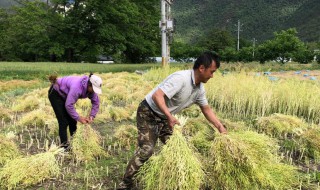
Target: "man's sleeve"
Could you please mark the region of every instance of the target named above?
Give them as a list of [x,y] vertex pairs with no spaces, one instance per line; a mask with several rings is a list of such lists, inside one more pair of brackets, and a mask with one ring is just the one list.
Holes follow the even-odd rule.
[[184,84],[184,81],[182,76],[177,74],[172,74],[161,83],[159,87],[170,100],[174,95],[180,91]]
[[74,105],[77,101],[78,100],[80,95],[79,94],[77,90],[73,88],[71,88],[67,96],[65,104],[65,107],[70,116],[77,121],[78,121],[79,117],[79,115],[76,111],[74,107]]
[[203,85],[201,85],[200,90],[200,92],[196,99],[195,103],[199,105],[199,106],[203,106],[208,105],[208,102],[206,96],[205,90]]
[[91,111],[90,116],[95,117],[99,110],[100,101],[98,96],[95,92],[93,96],[91,99],[92,107]]

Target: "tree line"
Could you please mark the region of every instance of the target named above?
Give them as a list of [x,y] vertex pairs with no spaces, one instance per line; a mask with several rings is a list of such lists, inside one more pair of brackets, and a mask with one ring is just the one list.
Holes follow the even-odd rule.
[[143,62],[149,56],[155,55],[159,52],[160,42],[158,33],[159,8],[157,0],[77,0],[73,1],[65,0],[52,0],[44,2],[39,0],[34,1],[24,0],[18,0],[18,6],[14,6],[8,9],[0,9],[0,60],[13,61],[58,61],[77,62],[81,61],[90,62],[95,62],[98,55],[106,55],[111,56],[119,62],[133,62],[131,63]]
[[248,62],[257,61],[261,63],[264,63],[268,61],[276,61],[284,64],[290,60],[304,64],[312,62],[315,56],[318,62],[320,62],[320,42],[309,43],[305,43],[298,38],[296,28],[290,28],[286,30],[282,30],[278,32],[274,32],[274,36],[272,39],[259,43],[253,43],[253,41],[249,41],[244,39],[240,39],[240,47],[237,51],[237,39],[234,38],[228,30],[214,29],[201,37],[198,41],[194,43],[192,47],[181,42],[174,42],[172,49],[172,57],[183,60],[189,57],[196,57],[201,52],[207,50],[217,51],[225,62]]
[[[0,9],[0,61],[25,61],[96,62],[99,55],[111,55],[116,62],[137,63],[147,62],[149,57],[160,55],[161,42],[159,29],[160,7],[158,0],[79,0],[72,1],[66,0],[36,1],[24,0],[16,0],[19,5],[4,9]],[[236,51],[236,40],[228,30],[212,28],[190,44],[180,41],[173,41],[171,45],[171,56],[179,60],[186,60],[192,57],[196,57],[203,51],[212,50],[218,52],[226,62],[240,61],[244,62],[259,61],[263,63],[274,59],[284,64],[288,59],[302,63],[309,63],[317,53],[313,49],[320,49],[320,43],[306,44],[297,37],[297,31],[293,28],[274,33],[273,39],[258,43],[254,47],[252,42],[244,39],[240,39],[240,50]]]

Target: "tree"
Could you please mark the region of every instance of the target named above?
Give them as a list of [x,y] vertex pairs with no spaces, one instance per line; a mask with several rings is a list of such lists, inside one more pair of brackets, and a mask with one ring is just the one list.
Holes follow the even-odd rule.
[[254,60],[253,53],[253,47],[245,47],[241,49],[240,50],[238,54],[238,57],[239,61],[248,62],[250,62]]
[[288,60],[294,56],[299,50],[302,50],[302,47],[305,47],[303,42],[297,37],[297,32],[294,28],[290,28],[290,29],[277,32],[274,33],[274,39],[266,41],[266,42],[262,44],[258,47],[258,51],[260,62],[264,62],[268,60],[278,60],[283,64]]
[[48,49],[49,37],[47,31],[48,19],[47,8],[45,4],[38,1],[32,2],[24,2],[23,6],[12,7],[13,12],[8,18],[6,27],[5,31],[5,36],[2,43],[3,45],[3,53],[6,60],[15,60],[20,59],[24,61],[37,61],[42,60],[47,58],[48,54]]
[[6,29],[8,25],[8,15],[5,11],[4,9],[0,9],[0,47],[1,47],[0,50],[0,61],[4,59],[4,54],[3,50],[4,52],[3,46],[4,48],[5,46],[5,42],[4,44],[6,33]]
[[202,52],[206,51],[205,50],[204,48],[196,46],[197,45],[192,45],[186,44],[182,42],[174,42],[171,48],[171,56],[175,58],[176,60],[183,61],[190,61],[187,59],[194,58],[198,57],[201,53]]
[[269,40],[263,43],[264,44],[259,45],[256,52],[256,56],[257,60],[259,60],[262,64],[266,62],[267,61],[272,60],[276,58],[276,55],[274,55],[274,51],[272,51],[273,44],[271,40]]
[[314,55],[314,53],[306,48],[307,47],[301,47],[299,51],[295,52],[293,56],[293,60],[300,63],[305,64],[312,62]]
[[234,47],[229,47],[225,48],[223,52],[222,51],[221,56],[222,60],[226,61],[227,63],[232,62],[238,61],[238,53]]
[[234,46],[235,45],[235,41],[229,31],[217,29],[213,29],[207,34],[202,37],[199,42],[198,45],[208,50],[215,51],[219,53],[221,53],[225,48]]
[[[147,57],[155,54],[156,49],[160,47],[160,40],[158,40],[158,19],[155,15],[157,9],[155,0],[137,0],[133,1],[125,0],[120,1],[108,0],[77,0],[74,4],[68,5],[68,2],[64,0],[54,0],[55,8],[59,13],[63,15],[63,28],[62,32],[63,40],[57,40],[64,44],[61,46],[65,47],[67,59],[69,61],[77,60],[94,61],[99,54],[112,55],[117,61],[142,62]],[[68,11],[64,11],[66,6],[69,6]]]

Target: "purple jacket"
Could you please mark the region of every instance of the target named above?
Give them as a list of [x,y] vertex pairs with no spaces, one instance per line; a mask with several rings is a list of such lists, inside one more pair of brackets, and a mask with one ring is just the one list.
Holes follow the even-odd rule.
[[80,97],[80,99],[88,98],[91,100],[92,106],[90,116],[95,117],[99,109],[99,105],[100,103],[98,95],[95,93],[88,97],[87,90],[87,83],[90,77],[86,76],[65,76],[67,77],[58,78],[56,83],[54,84],[53,88],[66,100],[65,105],[65,107],[70,116],[74,119],[78,121],[79,117],[79,115],[76,111],[74,107],[74,105]]

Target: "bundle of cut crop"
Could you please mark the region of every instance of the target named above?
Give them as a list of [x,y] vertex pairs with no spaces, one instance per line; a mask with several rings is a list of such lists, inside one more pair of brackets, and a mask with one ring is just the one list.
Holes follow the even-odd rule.
[[[198,190],[203,182],[204,177],[204,173],[202,169],[201,163],[197,157],[192,147],[188,143],[181,133],[181,127],[175,125],[173,134],[167,142],[162,148],[161,152],[157,155],[152,156],[140,169],[137,178],[138,182],[142,185],[143,189],[148,190],[154,190],[158,189],[165,190],[173,190],[177,189],[182,190]],[[186,120],[185,118],[179,118],[180,124],[185,124]]]
[[6,137],[6,136],[0,134],[0,165],[4,165],[7,161],[11,160],[20,156],[20,153],[17,146],[11,139]]
[[301,119],[295,116],[279,114],[278,113],[271,115],[271,116],[258,118],[258,119],[256,123],[256,127],[259,132],[262,132],[270,136],[278,138],[285,138],[295,136],[300,136],[303,132],[303,131],[307,129],[308,126],[306,122],[305,122]]
[[125,146],[128,151],[132,145],[136,144],[137,140],[138,133],[137,131],[137,127],[132,125],[122,125],[118,127],[117,128],[114,135],[117,139],[118,140],[117,143],[122,146]]
[[104,150],[100,144],[101,144],[102,139],[99,133],[92,128],[91,126],[87,125],[82,125],[78,127],[76,132],[73,137],[71,143],[71,148],[72,152],[75,156],[78,161],[91,161],[95,159],[96,157],[100,157],[107,156],[107,154]]
[[215,139],[211,147],[209,159],[207,160],[206,169],[208,173],[209,183],[212,189],[289,189],[298,184],[298,175],[297,170],[294,166],[281,163],[281,159],[277,154],[279,146],[278,146],[276,141],[268,136],[251,131],[240,131],[238,132],[231,132],[227,135],[216,135]]
[[46,179],[57,177],[60,173],[60,168],[56,159],[55,155],[64,150],[60,149],[55,146],[51,146],[53,147],[47,152],[37,154],[30,156],[18,158],[12,160],[6,163],[0,171],[0,186],[6,189],[13,189],[19,187],[24,188],[28,186],[36,184]]

